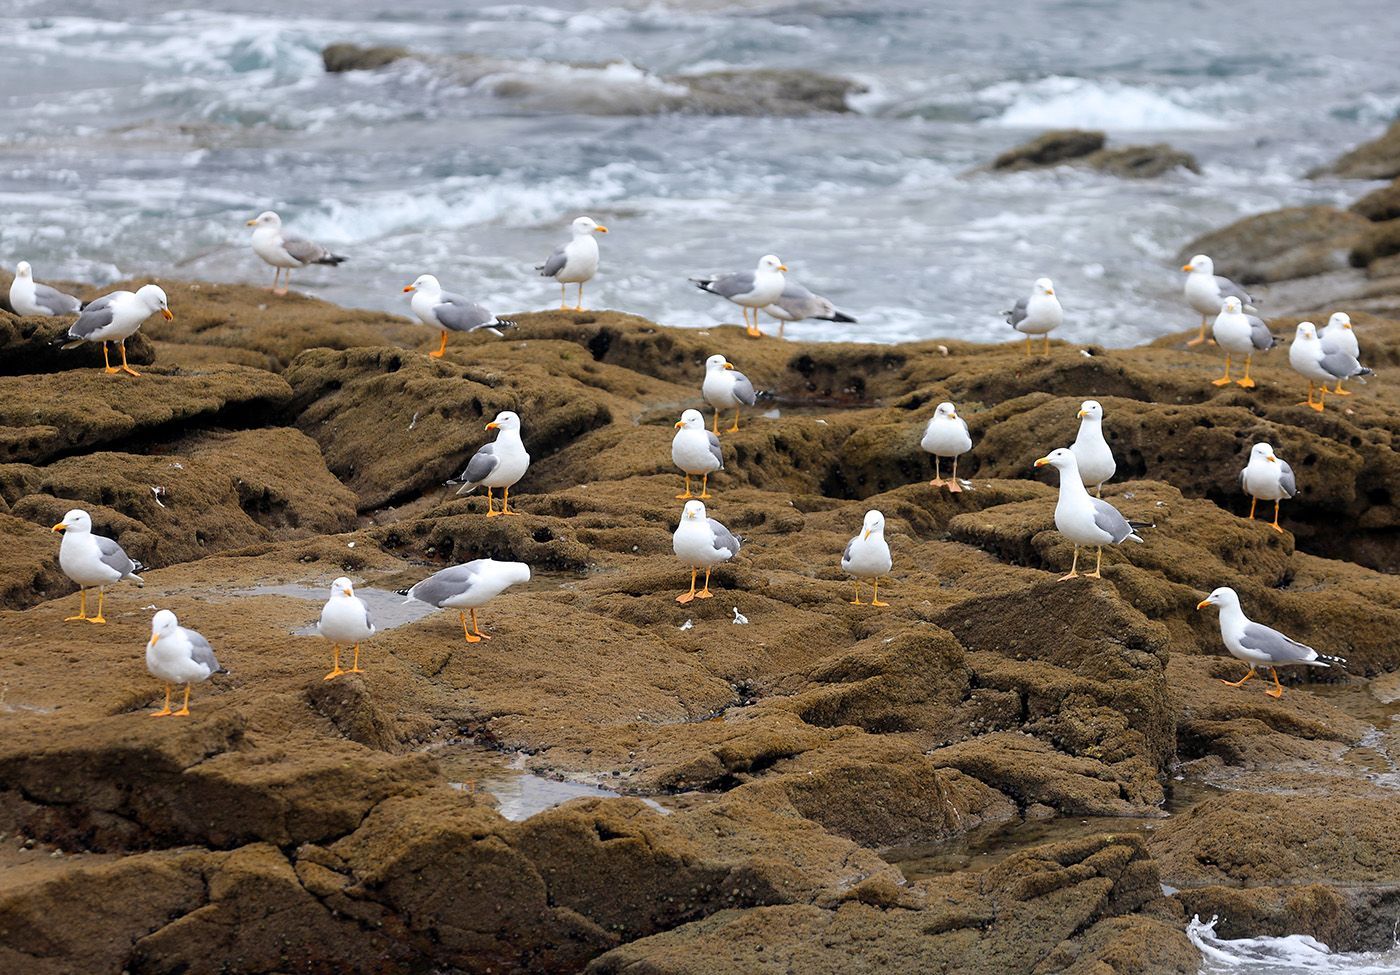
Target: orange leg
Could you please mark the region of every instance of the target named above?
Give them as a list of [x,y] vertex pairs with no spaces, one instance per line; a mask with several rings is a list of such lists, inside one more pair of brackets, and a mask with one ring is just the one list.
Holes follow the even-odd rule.
[[88,617],[88,622],[96,624],[105,624],[106,622],[103,612],[105,597],[105,587],[99,585],[98,608],[97,615]]
[[885,607],[889,605],[887,602],[880,601],[878,598],[878,589],[879,581],[877,577],[873,583],[873,594],[871,604],[872,606],[881,607]]
[[163,709],[155,712],[151,712],[150,716],[167,716],[174,713],[170,707],[172,690],[171,685],[167,684],[165,690],[165,703]]
[[184,701],[181,709],[173,712],[173,716],[187,716],[190,714],[189,707],[189,701],[191,689],[191,685],[187,683],[185,688]]
[[855,598],[849,602],[853,605],[866,605],[859,599],[859,592],[860,588],[859,583],[859,579],[853,579],[853,583],[855,591]]
[[1249,515],[1249,520],[1254,520],[1255,516],[1255,511],[1257,503],[1257,498],[1251,498],[1251,507]]
[[[465,613],[459,612],[459,616],[463,629],[464,637],[467,643],[473,643],[480,642],[482,637],[478,635],[473,635],[468,631],[467,624],[467,617]],[[474,612],[473,610],[473,624],[474,622]]]
[[703,587],[701,591],[695,594],[695,598],[705,599],[710,598],[714,595],[709,589],[709,583],[711,568],[707,566],[706,574]]
[[127,362],[127,358],[124,343],[124,338],[119,343],[122,361],[121,370],[133,376],[140,376],[141,374],[130,367]]
[[487,516],[492,517],[498,515],[500,512],[495,511],[493,505],[493,489],[488,486],[487,490],[488,506]]
[[677,602],[683,604],[688,604],[696,598],[696,582],[698,569],[692,567],[692,577],[689,592],[680,595],[675,598]]
[[948,489],[951,493],[961,493],[963,490],[958,481],[956,470],[959,457],[955,456],[953,463],[953,470],[951,478],[947,483]]
[[712,496],[708,492],[707,484],[708,482],[708,473],[705,473],[702,477],[702,493],[698,496],[702,499],[708,499]]
[[1227,353],[1225,358],[1224,375],[1211,383],[1216,386],[1223,386],[1227,385],[1231,382],[1230,369],[1231,356]]
[[1101,573],[1102,547],[1100,546],[1097,550],[1096,567],[1094,571],[1084,575],[1088,578],[1101,579]]
[[475,609],[474,607],[470,611],[473,635],[482,640],[489,640],[492,638],[480,630]]
[[[1207,333],[1208,325],[1208,317],[1203,315],[1201,323],[1200,331],[1197,337],[1187,342],[1188,347],[1199,345],[1208,341]],[[1212,339],[1210,344],[1214,344]]]
[[1044,350],[1043,354],[1047,356],[1050,354],[1050,339],[1047,332],[1044,337]]
[[1352,395],[1351,391],[1344,390],[1342,387],[1342,380],[1338,379],[1335,383],[1332,391],[1333,395],[1348,396]]
[[440,345],[438,349],[429,353],[430,357],[440,358],[444,356],[447,344],[448,336],[447,330],[442,330]]
[[65,618],[64,621],[86,620],[88,619],[86,607],[86,588],[80,588],[80,611],[79,615]]
[[1266,694],[1275,698],[1282,698],[1284,691],[1278,679],[1277,673],[1275,667],[1270,668],[1275,687],[1271,689],[1266,690]]
[[1237,385],[1243,388],[1254,388],[1256,384],[1254,380],[1250,377],[1250,369],[1252,361],[1252,355],[1247,355],[1243,377],[1235,382]]
[[930,486],[939,487],[944,486],[946,482],[941,478],[941,458],[935,454],[935,478],[929,482]]
[[513,516],[517,516],[519,512],[510,510],[508,501],[509,493],[509,487],[505,487],[503,493],[503,505],[499,514]]
[[1325,384],[1319,384],[1318,395],[1318,399],[1316,403],[1311,404],[1313,409],[1319,412],[1323,412],[1325,408],[1325,397],[1329,391]]
[[333,669],[323,677],[323,680],[332,680],[346,672],[340,667],[339,656],[341,648],[338,643],[333,646]]
[[1252,665],[1247,674],[1237,682],[1232,682],[1221,679],[1221,682],[1229,686],[1236,687],[1240,687],[1248,680],[1255,676],[1255,669]]
[[715,407],[715,412],[712,429],[716,435],[720,432],[719,428],[720,410]]
[[353,648],[354,656],[352,667],[348,672],[351,673],[364,673],[363,669],[358,666],[359,647],[358,642]]
[[691,491],[690,484],[690,474],[684,471],[685,487],[683,494],[675,496],[678,499],[689,499],[694,497]]
[[1059,581],[1063,581],[1078,577],[1077,566],[1077,562],[1079,551],[1079,546],[1075,545],[1071,571],[1067,574],[1061,577]]
[[120,371],[119,367],[115,367],[110,364],[109,356],[108,343],[104,341],[102,346],[104,357],[104,371],[108,374],[114,374]]
[[1284,531],[1279,524],[1279,520],[1280,500],[1276,499],[1275,504],[1275,517],[1270,526],[1276,531],[1280,533]]
[[740,429],[739,422],[741,410],[736,407],[736,414],[732,426],[725,432],[736,432]]

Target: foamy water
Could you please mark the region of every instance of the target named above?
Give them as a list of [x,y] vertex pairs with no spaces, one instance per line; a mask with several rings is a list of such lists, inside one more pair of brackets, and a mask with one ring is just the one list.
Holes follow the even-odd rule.
[[1307,935],[1230,939],[1218,938],[1214,930],[1218,917],[1203,923],[1197,915],[1188,925],[1187,935],[1201,952],[1203,959],[1201,975],[1312,975],[1390,975],[1400,971],[1400,944],[1385,952],[1334,952],[1325,944]]
[[[897,341],[948,334],[993,341],[1011,337],[999,314],[1040,275],[1051,275],[1067,308],[1066,338],[1124,346],[1189,324],[1172,255],[1190,237],[1241,215],[1283,205],[1348,202],[1367,186],[1300,180],[1301,172],[1380,130],[1400,106],[1400,65],[1389,51],[1388,0],[1352,0],[1324,5],[1258,0],[1201,8],[1137,0],[1016,3],[1014,18],[996,4],[824,2],[456,4],[348,0],[332,18],[310,1],[172,12],[155,2],[0,0],[9,35],[0,68],[1,264],[30,259],[40,276],[108,281],[135,274],[261,282],[271,274],[249,251],[243,220],[266,208],[352,259],[344,268],[298,272],[296,287],[345,304],[406,312],[400,288],[424,271],[504,312],[550,306],[558,291],[534,273],[574,215],[587,212],[612,228],[588,301],[683,325],[706,326],[737,316],[686,283],[688,275],[751,265],[761,253],[778,252],[798,278],[861,319],[856,327],[813,322],[788,331],[811,338]],[[684,93],[684,75],[749,67],[810,68],[859,80],[851,114],[797,118],[703,117],[656,111]],[[1198,155],[1206,171],[1135,182],[1071,169],[1000,177],[967,172],[1044,127],[1106,127],[1114,143],[1169,141]],[[326,75],[318,52],[339,40],[402,45],[433,56],[372,72]]]

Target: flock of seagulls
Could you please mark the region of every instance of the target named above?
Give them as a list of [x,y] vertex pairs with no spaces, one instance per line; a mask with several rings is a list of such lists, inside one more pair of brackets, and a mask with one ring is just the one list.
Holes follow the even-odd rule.
[[[732,409],[735,417],[724,432],[738,432],[742,409],[754,407],[758,395],[753,383],[722,354],[707,358],[699,395],[714,412],[710,429],[699,409],[686,409],[676,423],[670,456],[684,478],[683,509],[673,536],[673,553],[692,572],[689,590],[675,597],[680,604],[710,597],[711,571],[739,554],[742,541],[706,511],[711,476],[726,470],[719,421]],[[1054,466],[1060,476],[1054,526],[1073,546],[1072,564],[1062,580],[1077,578],[1081,548],[1096,548],[1095,569],[1082,575],[1101,579],[1103,547],[1144,541],[1138,530],[1152,526],[1131,522],[1101,495],[1118,468],[1104,433],[1102,404],[1088,399],[1077,412],[1081,424],[1074,443],[1035,460],[1034,467]],[[164,291],[152,283],[132,292],[118,290],[87,303],[35,280],[29,262],[19,262],[9,295],[11,306],[21,316],[77,316],[64,338],[64,348],[100,341],[107,373],[141,375],[127,364],[125,343],[153,313],[173,320]],[[1236,283],[1216,274],[1210,257],[1196,254],[1185,267],[1184,300],[1201,318],[1201,331],[1188,345],[1213,341],[1225,354],[1224,374],[1213,383],[1253,388],[1252,357],[1276,345],[1267,323],[1253,313],[1253,298]],[[852,323],[856,321],[785,275],[788,269],[776,255],[764,255],[753,270],[691,279],[699,289],[740,306],[748,335],[761,337],[760,312],[785,324],[810,318]],[[113,540],[93,533],[89,514],[74,508],[61,520],[60,568],[80,587],[80,613],[65,620],[102,624],[106,588],[128,579],[142,586],[139,565]],[[400,594],[435,607],[457,610],[466,643],[491,639],[480,629],[476,611],[510,586],[530,581],[530,568],[525,563],[480,559],[441,570]],[[1299,323],[1289,354],[1291,367],[1309,381],[1306,405],[1322,412],[1327,394],[1350,396],[1341,383],[1368,376],[1350,318],[1339,311],[1320,335],[1312,322]],[[207,640],[164,609],[154,614],[146,666],[166,687],[165,707],[154,715],[188,715],[190,687],[222,671]],[[497,436],[477,450],[457,480],[459,496],[486,488],[488,517],[515,515],[508,493],[525,475],[530,463],[517,413],[504,411],[485,427]],[[1251,666],[1239,687],[1261,666],[1326,665],[1318,652],[1244,616],[1234,591],[1222,587],[1197,606],[1219,605],[1222,639],[1231,653]],[[444,290],[436,277],[425,273],[403,289],[418,320],[442,333],[432,357],[443,357],[451,332],[502,331],[516,326],[467,298]],[[360,672],[360,646],[378,633],[368,608],[346,577],[333,582],[316,631],[333,645],[333,665],[325,680]],[[337,266],[346,260],[318,243],[284,232],[279,214],[268,210],[249,222],[254,253],[275,270],[272,292],[285,295],[292,271],[315,264]],[[561,309],[568,309],[567,285],[577,285],[574,310],[582,310],[584,285],[599,271],[598,235],[609,230],[585,216],[571,223],[571,236],[535,269],[561,286]],[[942,402],[926,423],[919,446],[934,458],[933,487],[962,492],[957,460],[974,446],[969,427],[952,402]],[[862,581],[872,586],[870,606],[885,607],[877,589],[893,565],[882,512],[872,509],[841,555],[840,567],[853,581],[859,606]],[[1270,527],[1281,533],[1280,504],[1298,493],[1294,473],[1268,443],[1256,443],[1238,482],[1251,499],[1250,520],[1260,500],[1276,505]],[[1052,280],[1040,277],[1006,315],[1007,323],[1026,336],[1026,355],[1033,355],[1032,338],[1041,335],[1049,352],[1049,334],[1065,320]],[[185,685],[184,706],[171,710],[173,688]],[[107,346],[117,343],[122,365],[112,367]],[[97,589],[96,613],[89,616],[87,592]],[[1243,358],[1243,374],[1232,377],[1232,358]],[[340,667],[343,648],[354,654],[350,669]],[[948,480],[941,475],[944,461],[952,461]],[[1283,693],[1274,670],[1274,697]],[[692,492],[692,478],[700,478],[700,494]]]

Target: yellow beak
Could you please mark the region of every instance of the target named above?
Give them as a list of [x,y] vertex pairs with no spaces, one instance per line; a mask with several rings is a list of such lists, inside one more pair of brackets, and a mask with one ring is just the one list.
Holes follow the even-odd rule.
[[154,646],[158,642],[159,638],[159,634],[152,634],[149,644],[150,646]]
[[1347,330],[1351,330],[1353,326],[1352,323],[1348,322],[1343,324],[1343,328]]
[[68,526],[63,522],[54,525],[51,530],[54,532],[61,532],[65,530]]
[[161,313],[163,317],[166,321],[172,321],[174,318],[174,314],[167,309],[161,309]]
[[956,412],[951,412],[948,414],[949,418],[956,419],[958,418]]
[[1046,289],[1046,294],[1052,296],[1056,293],[1054,291],[1053,289]]
[[1040,467],[1045,466],[1050,463],[1048,456],[1037,459],[1034,463],[1034,467]]
[[871,531],[872,530],[866,530],[863,535],[863,539],[867,539],[870,537]]
[[347,588],[342,590],[345,596],[353,596],[353,592],[351,588]]
[[785,272],[789,271],[788,270],[788,266],[780,264],[777,269],[777,270]]
[[1187,264],[1182,266],[1181,270],[1185,272],[1190,272],[1194,270],[1193,264]]
[[1199,610],[1210,604],[1209,598],[1207,598],[1198,603],[1196,607],[1198,611]]
[[414,285],[408,285],[403,288],[403,293],[413,292],[415,289]]
[[1082,409],[1076,413],[1077,418],[1083,418],[1088,414]]
[[492,430],[498,430],[499,426],[496,422],[492,421],[485,426],[485,430],[489,431]]
[[678,421],[673,426],[678,429],[684,426],[684,420]]
[[607,227],[599,225],[595,228],[597,232],[605,234],[609,232]]
[[251,219],[245,222],[245,226],[250,226],[248,227],[254,226],[258,223],[256,219]]
[[725,361],[723,368],[727,370],[731,370],[735,367],[730,363]]
[[1277,463],[1277,458],[1273,455],[1269,455],[1267,458],[1268,461],[1272,463]]

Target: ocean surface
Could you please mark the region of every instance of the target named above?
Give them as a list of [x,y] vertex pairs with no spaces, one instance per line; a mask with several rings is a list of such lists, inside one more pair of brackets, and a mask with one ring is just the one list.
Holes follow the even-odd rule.
[[[806,323],[788,334],[892,342],[946,335],[994,342],[1014,337],[999,315],[1041,275],[1052,276],[1067,312],[1064,338],[1123,346],[1196,322],[1180,304],[1175,250],[1195,235],[1251,212],[1304,203],[1349,203],[1368,185],[1302,179],[1307,169],[1378,133],[1400,110],[1400,59],[1394,57],[1394,0],[1178,0],[1044,0],[968,3],[867,0],[812,2],[552,2],[536,4],[289,0],[176,10],[149,0],[0,0],[7,35],[0,59],[0,265],[30,259],[38,277],[104,282],[135,275],[270,283],[271,272],[250,253],[244,221],[265,209],[351,259],[345,266],[298,272],[293,286],[336,302],[408,313],[401,287],[425,271],[500,312],[552,307],[558,288],[534,272],[575,215],[588,214],[611,227],[587,302],[689,327],[737,320],[736,309],[687,285],[688,275],[750,267],[766,252],[779,254],[799,279],[860,319],[857,325]],[[754,67],[801,67],[854,78],[864,85],[849,114],[797,118],[701,116],[653,111],[678,89],[662,76]],[[1103,127],[1114,144],[1166,141],[1197,154],[1205,172],[1137,182],[1072,169],[1000,176],[967,172],[1047,127]],[[402,61],[379,71],[327,75],[319,51],[335,41],[393,45],[476,60]]]

